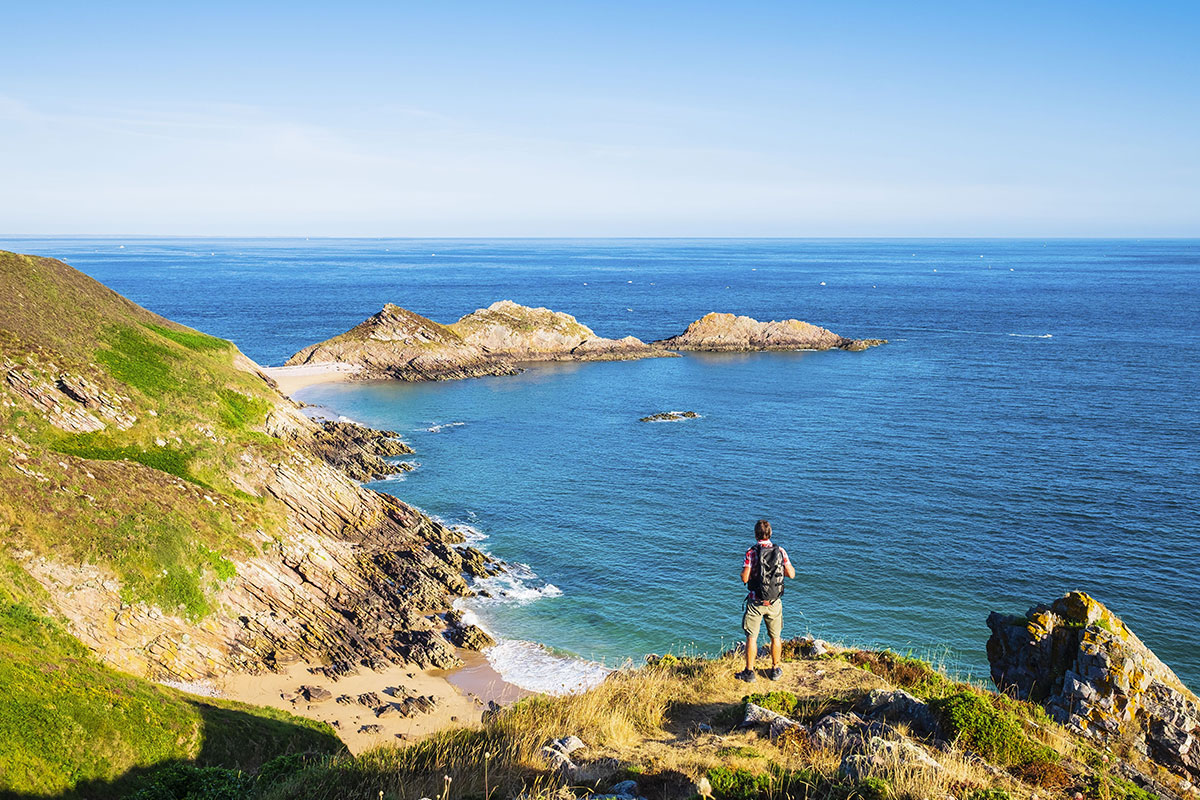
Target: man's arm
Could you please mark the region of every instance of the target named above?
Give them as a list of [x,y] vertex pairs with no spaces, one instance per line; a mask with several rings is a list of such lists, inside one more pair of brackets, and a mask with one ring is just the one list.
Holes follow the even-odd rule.
[[786,550],[784,550],[785,562],[784,566],[785,570],[785,574],[787,578],[795,578],[796,574],[794,567],[787,556]]
[[741,573],[741,580],[744,584],[748,583],[751,571],[751,567],[749,565],[745,565]]

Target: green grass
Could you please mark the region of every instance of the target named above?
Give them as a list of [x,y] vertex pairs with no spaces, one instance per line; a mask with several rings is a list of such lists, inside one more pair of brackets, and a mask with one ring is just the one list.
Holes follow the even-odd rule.
[[221,420],[228,429],[235,430],[243,430],[252,426],[262,425],[273,405],[263,399],[247,395],[237,391],[223,388],[217,391],[220,402],[218,413]]
[[986,695],[970,691],[962,691],[934,703],[949,734],[961,743],[989,761],[1003,767],[1014,767],[1040,763],[1054,763],[1060,759],[1056,751],[1031,739],[1025,732],[1020,716],[1012,709],[1003,707],[1003,702]]
[[113,435],[106,430],[93,433],[59,436],[53,441],[52,448],[58,452],[94,460],[129,460],[203,486],[208,486],[193,474],[191,466],[195,456],[195,449],[180,449],[169,446],[145,448],[137,445],[117,444],[113,441]]
[[222,352],[230,352],[233,346],[232,342],[195,331],[178,330],[155,324],[145,324],[146,328],[191,350],[199,352],[215,351]]
[[745,697],[744,702],[753,704],[786,716],[792,716],[799,707],[800,702],[796,695],[790,692],[780,691],[774,691],[764,694],[752,694]]
[[169,393],[175,388],[174,363],[179,357],[170,347],[155,341],[139,329],[129,326],[112,326],[101,334],[102,348],[97,351],[96,359],[107,367],[113,378],[140,391],[153,399]]
[[230,702],[201,700],[113,670],[97,662],[59,623],[38,609],[45,597],[31,586],[27,575],[6,556],[0,555],[0,698],[0,786],[0,793],[50,794],[69,793],[86,785],[89,796],[108,796],[108,788],[131,771],[180,760],[252,771],[268,759],[289,752],[337,753],[342,747],[328,726],[275,711]]

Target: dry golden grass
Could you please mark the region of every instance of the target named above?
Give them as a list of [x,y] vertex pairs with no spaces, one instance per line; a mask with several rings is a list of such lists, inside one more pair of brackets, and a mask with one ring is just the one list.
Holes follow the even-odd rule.
[[[790,692],[800,700],[794,716],[811,719],[849,705],[874,688],[894,688],[886,678],[843,658],[803,659],[785,663],[783,680],[748,685],[733,678],[740,665],[735,657],[690,660],[618,672],[590,693],[556,698],[531,698],[507,708],[477,727],[442,732],[408,747],[386,746],[354,759],[336,758],[299,776],[295,785],[281,788],[269,798],[302,797],[317,800],[347,797],[379,797],[413,800],[423,797],[552,799],[603,791],[619,780],[635,778],[644,797],[666,799],[695,797],[699,784],[718,767],[747,777],[762,776],[763,788],[738,796],[814,800],[852,800],[873,796],[869,787],[854,784],[838,775],[845,754],[862,751],[862,742],[848,744],[844,749],[820,747],[801,733],[771,741],[762,730],[739,728],[743,698],[750,693]],[[886,781],[887,796],[899,800],[937,800],[966,797],[979,788],[1003,789],[1015,800],[1057,795],[1073,783],[1072,770],[1060,769],[1053,775],[1020,775],[1025,781],[986,762],[954,743],[925,749],[940,765],[933,770],[884,751],[872,775]],[[572,757],[578,766],[569,776],[555,771],[541,753],[550,740],[570,735],[579,736],[588,746]],[[1029,732],[1070,759],[1078,747],[1071,734],[1034,713],[1029,719]],[[928,673],[886,666],[881,671],[930,685]],[[919,738],[902,727],[886,737],[902,736],[921,747]]]

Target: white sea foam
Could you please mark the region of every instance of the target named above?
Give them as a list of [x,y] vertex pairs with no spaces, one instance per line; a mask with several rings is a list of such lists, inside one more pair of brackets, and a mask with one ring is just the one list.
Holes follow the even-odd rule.
[[466,425],[466,422],[456,421],[455,422],[443,423],[431,425],[431,426],[422,430],[432,433],[438,433],[458,427]]
[[481,596],[473,599],[473,603],[484,605],[507,604],[518,604],[523,605],[540,599],[561,596],[563,591],[551,583],[535,584],[537,577],[526,564],[508,564],[506,569],[500,575],[474,579],[473,588],[487,593],[487,597]]
[[487,650],[486,657],[493,668],[508,682],[530,691],[558,695],[584,691],[598,685],[612,671],[601,663],[556,653],[536,643],[516,640],[506,640]]
[[1026,338],[1037,338],[1044,339],[1053,338],[1053,334],[1044,334],[1040,335],[1030,334],[1023,334],[1011,333],[1007,335],[1011,337]]

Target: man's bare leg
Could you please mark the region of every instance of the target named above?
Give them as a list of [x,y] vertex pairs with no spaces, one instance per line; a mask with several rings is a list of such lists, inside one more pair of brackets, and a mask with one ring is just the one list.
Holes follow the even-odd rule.
[[782,641],[781,637],[772,637],[770,646],[772,665],[772,667],[779,667],[781,662],[782,646]]
[[757,654],[756,641],[756,637],[748,635],[746,641],[746,648],[745,652],[746,658],[746,671],[751,672],[753,671]]

